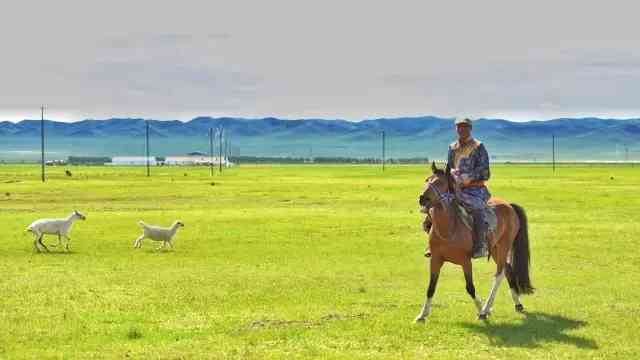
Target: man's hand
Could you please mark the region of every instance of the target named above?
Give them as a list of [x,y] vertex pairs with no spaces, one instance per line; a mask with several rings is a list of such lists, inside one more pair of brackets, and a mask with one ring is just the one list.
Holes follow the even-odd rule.
[[454,168],[450,170],[450,172],[451,176],[456,184],[461,184],[461,179],[459,176],[459,170],[458,170]]

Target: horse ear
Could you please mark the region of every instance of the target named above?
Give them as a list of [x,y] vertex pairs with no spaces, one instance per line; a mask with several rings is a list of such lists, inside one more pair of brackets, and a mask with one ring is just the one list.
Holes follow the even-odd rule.
[[435,161],[432,161],[431,169],[434,174],[438,169],[436,166]]

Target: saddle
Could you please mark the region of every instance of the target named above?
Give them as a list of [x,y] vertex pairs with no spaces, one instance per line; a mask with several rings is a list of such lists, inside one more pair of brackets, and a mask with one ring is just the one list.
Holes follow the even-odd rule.
[[[474,228],[473,225],[474,220],[469,209],[468,211],[463,205],[458,202],[454,202],[454,206],[456,206],[459,216],[463,223],[469,230],[473,231]],[[488,223],[488,233],[494,232],[497,227],[497,217],[494,205],[487,205],[483,211],[485,211],[485,217]]]

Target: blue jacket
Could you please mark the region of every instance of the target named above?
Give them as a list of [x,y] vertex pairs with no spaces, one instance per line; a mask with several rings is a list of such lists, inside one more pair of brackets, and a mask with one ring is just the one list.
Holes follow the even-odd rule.
[[455,168],[459,170],[461,174],[467,174],[472,181],[487,181],[490,177],[490,168],[488,152],[481,142],[472,138],[464,144],[461,144],[457,141],[449,145],[448,156],[446,170],[448,175],[451,169]]

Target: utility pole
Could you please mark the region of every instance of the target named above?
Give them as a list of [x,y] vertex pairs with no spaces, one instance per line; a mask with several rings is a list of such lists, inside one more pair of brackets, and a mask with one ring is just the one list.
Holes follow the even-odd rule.
[[230,136],[228,133],[227,135],[224,142],[225,144],[225,152],[224,150],[225,156],[225,166],[229,165],[228,164],[230,151]]
[[382,170],[384,173],[385,169],[385,151],[386,153],[385,144],[385,131],[382,131]]
[[222,126],[219,130],[219,172],[222,173],[222,142],[224,129]]
[[628,157],[629,151],[628,147],[629,146],[625,145],[625,162],[628,162],[629,160],[629,155]]
[[150,175],[150,163],[149,158],[150,154],[149,147],[149,124],[148,119],[146,122],[145,120],[146,128],[146,161],[147,177],[151,176]]
[[45,181],[45,143],[44,124],[44,111],[45,107],[41,105],[41,177],[43,184]]
[[555,136],[556,135],[552,134],[552,163],[553,171],[555,174]]
[[213,128],[211,128],[209,129],[210,155],[210,176],[213,176]]

